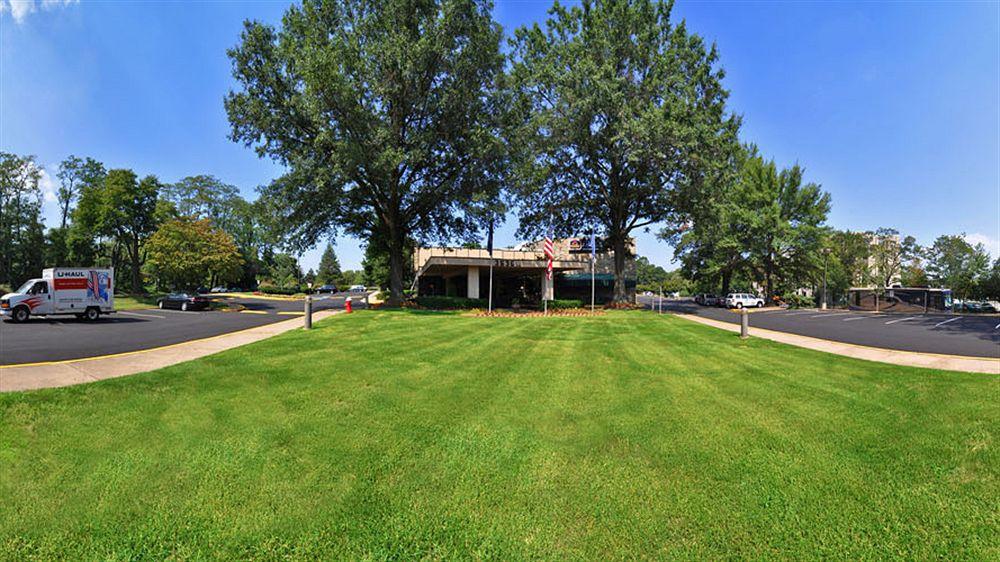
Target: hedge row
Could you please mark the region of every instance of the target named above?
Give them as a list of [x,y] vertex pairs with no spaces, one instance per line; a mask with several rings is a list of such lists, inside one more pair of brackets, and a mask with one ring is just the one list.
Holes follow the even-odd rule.
[[270,286],[260,286],[258,291],[265,294],[280,295],[293,295],[298,294],[304,291],[300,288],[293,287],[289,288],[282,288]]
[[439,296],[418,296],[413,300],[422,308],[442,310],[449,309],[464,309],[487,308],[488,304],[486,299],[475,299],[459,297]]
[[548,301],[548,309],[552,310],[581,308],[583,306],[583,302],[578,299],[556,299]]
[[[419,296],[414,299],[417,305],[423,308],[443,310],[452,309],[483,309],[488,307],[488,303],[486,299],[475,299],[459,297],[439,296]],[[583,304],[582,301],[577,299],[548,300],[548,309],[553,310],[582,308]]]

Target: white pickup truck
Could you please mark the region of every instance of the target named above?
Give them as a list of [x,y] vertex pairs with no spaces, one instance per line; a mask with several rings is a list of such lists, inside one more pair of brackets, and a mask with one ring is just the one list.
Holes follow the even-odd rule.
[[114,269],[84,268],[50,268],[43,270],[41,278],[28,280],[17,291],[3,295],[0,299],[0,317],[18,322],[25,322],[32,314],[45,316],[71,314],[87,320],[96,320],[103,314],[114,312]]

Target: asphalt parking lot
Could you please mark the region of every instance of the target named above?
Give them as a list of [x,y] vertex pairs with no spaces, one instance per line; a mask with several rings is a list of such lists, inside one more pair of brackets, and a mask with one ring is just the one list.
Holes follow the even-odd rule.
[[[914,314],[899,314],[856,312],[841,310],[822,311],[815,309],[764,309],[751,311],[749,321],[752,335],[754,327],[872,347],[929,353],[994,358],[1000,357],[1000,315]],[[739,314],[722,308],[699,306],[689,299],[663,299],[663,311],[696,314],[707,318],[739,324]],[[649,308],[656,309],[656,297],[639,297],[640,303]]]
[[[218,335],[301,317],[303,312],[303,301],[242,298],[230,298],[230,302],[242,305],[243,312],[159,310],[151,309],[120,311],[92,323],[65,316],[36,317],[23,324],[0,322],[0,365],[8,365],[77,359],[149,349]],[[314,310],[344,307],[345,296],[351,296],[354,308],[364,308],[363,295],[342,293],[335,295],[323,295],[315,297]]]

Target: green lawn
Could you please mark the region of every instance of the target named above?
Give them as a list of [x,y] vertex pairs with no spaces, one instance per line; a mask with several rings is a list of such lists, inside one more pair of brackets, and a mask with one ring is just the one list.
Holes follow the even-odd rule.
[[157,305],[157,300],[165,294],[162,293],[152,293],[143,295],[116,295],[114,298],[114,306],[116,310],[134,310],[150,308],[155,308]]
[[732,334],[667,316],[627,311],[594,318],[485,319],[453,314],[405,312],[363,312],[324,321],[311,333],[300,331],[161,371],[79,387],[0,396],[0,559],[415,558],[571,559],[672,558],[996,559],[1000,556],[997,433],[1000,426],[1000,377],[921,370],[855,361],[754,339],[743,343]]

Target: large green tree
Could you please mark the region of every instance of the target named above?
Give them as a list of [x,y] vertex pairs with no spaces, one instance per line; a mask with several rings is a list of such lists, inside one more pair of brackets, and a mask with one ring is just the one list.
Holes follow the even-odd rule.
[[536,25],[515,30],[511,81],[516,93],[515,104],[523,116],[515,144],[519,152],[520,235],[536,236],[553,227],[557,234],[573,234],[599,224],[615,254],[615,301],[626,300],[625,267],[633,231],[677,217],[707,178],[715,174],[738,130],[739,120],[726,112],[727,91],[722,87],[723,71],[719,66],[716,48],[688,30],[685,24],[671,22],[672,3],[647,0],[597,0],[570,7],[554,3],[544,29]]
[[318,284],[342,284],[342,273],[340,265],[332,244],[328,242],[321,256],[316,276]]
[[198,175],[186,177],[173,184],[164,187],[164,198],[174,203],[179,216],[185,216],[197,219],[205,218],[210,219],[218,226],[223,227],[221,223],[226,221],[231,213],[234,203],[239,197],[239,193],[236,187],[226,183],[210,175]]
[[936,284],[952,289],[958,297],[979,297],[979,284],[989,274],[990,260],[989,255],[982,244],[973,245],[966,241],[963,235],[941,235],[927,250],[927,268],[930,279]]
[[43,264],[43,229],[41,221],[41,207],[42,195],[39,185],[42,169],[37,165],[33,156],[22,156],[0,151],[0,284],[12,285],[21,283],[26,279],[38,275]]
[[340,229],[363,238],[384,239],[390,268],[390,305],[402,299],[406,240],[469,234],[477,225],[462,212],[474,195],[483,189],[482,172],[500,147],[494,92],[504,64],[499,45],[502,32],[491,16],[492,3],[473,0],[308,0],[287,10],[280,29],[257,22],[247,22],[238,46],[228,51],[240,90],[229,93],[225,103],[234,139],[256,148],[259,155],[273,157],[289,170],[264,190],[263,196],[275,202],[271,208],[288,246],[304,250],[321,237]]
[[71,155],[61,162],[57,174],[60,184],[56,194],[59,205],[61,218],[60,228],[66,229],[73,208],[73,204],[78,198],[82,189],[87,186],[91,186],[103,182],[106,171],[102,163],[89,157],[81,158]]
[[759,154],[755,146],[744,146],[726,161],[726,171],[706,183],[704,192],[698,195],[688,223],[679,228],[665,229],[660,235],[672,241],[686,273],[704,289],[713,290],[721,285],[723,293],[730,292],[732,279],[761,284],[768,297],[804,286],[818,286],[821,279],[823,260],[822,248],[827,234],[824,224],[830,208],[830,196],[813,183],[803,184],[803,170],[797,165],[783,169]]
[[113,246],[111,264],[116,267],[120,264],[119,252],[123,252],[130,269],[130,286],[133,293],[144,292],[141,271],[144,260],[143,245],[147,238],[154,232],[163,207],[159,202],[160,182],[153,176],[147,176],[140,181],[131,169],[115,169],[107,172],[103,182],[98,185],[90,186],[82,191],[74,216],[74,223],[78,223],[83,231],[108,239]]
[[824,224],[830,209],[830,196],[814,183],[803,184],[803,170],[797,165],[779,170],[774,161],[767,161],[758,156],[746,160],[743,176],[743,187],[738,204],[743,211],[748,236],[747,241],[752,263],[763,283],[765,293],[768,298],[778,294],[777,286],[786,291],[796,289],[803,284],[814,284],[822,265],[821,249],[825,233]]
[[838,303],[847,298],[849,288],[858,285],[868,285],[870,280],[869,259],[871,252],[871,247],[868,234],[863,232],[831,230],[826,237],[822,251],[829,302]]
[[203,283],[215,284],[235,280],[239,275],[242,258],[231,236],[217,227],[209,219],[194,219],[186,216],[164,222],[149,239],[147,244],[148,268],[158,285],[174,289],[192,289]]

